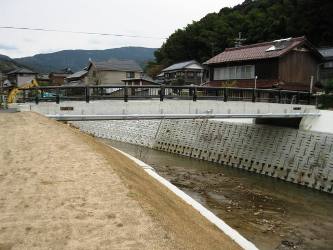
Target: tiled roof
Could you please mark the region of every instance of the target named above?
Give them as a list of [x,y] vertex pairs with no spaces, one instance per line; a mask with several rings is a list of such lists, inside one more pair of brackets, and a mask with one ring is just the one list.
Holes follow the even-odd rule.
[[319,48],[318,50],[325,59],[332,59],[333,57],[333,47],[328,47],[330,48]]
[[122,60],[112,59],[107,61],[101,62],[91,62],[96,68],[97,70],[102,71],[128,71],[139,72],[143,72],[142,68],[136,62],[132,60]]
[[28,69],[24,68],[19,68],[17,69],[16,69],[7,73],[8,75],[11,74],[38,74]]
[[250,60],[264,59],[280,57],[291,50],[307,42],[306,37],[299,37],[297,38],[291,38],[285,40],[285,47],[280,49],[270,50],[276,43],[275,41],[260,43],[249,45],[233,48],[228,48],[223,52],[212,58],[203,64],[212,64],[230,62]]
[[156,81],[155,81],[150,77],[146,75],[143,76],[135,78],[129,78],[121,80],[124,82],[133,81],[142,81],[140,80],[150,82],[154,84],[156,84]]
[[162,70],[162,72],[176,70],[183,69],[192,64],[196,64],[200,65],[197,61],[193,60],[190,61],[182,62],[174,64]]
[[80,78],[87,74],[87,71],[86,70],[82,70],[82,71],[75,72],[74,74],[68,76],[67,78],[69,79],[76,78]]

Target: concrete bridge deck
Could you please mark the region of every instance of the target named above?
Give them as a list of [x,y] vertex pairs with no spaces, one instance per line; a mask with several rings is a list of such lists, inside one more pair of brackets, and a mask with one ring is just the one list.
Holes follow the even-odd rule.
[[88,103],[81,101],[66,101],[59,103],[45,102],[37,104],[31,103],[16,104],[12,105],[22,111],[34,111],[59,120],[129,120],[134,119],[138,120],[143,119],[213,119],[236,118],[291,118],[314,117],[321,116],[315,106],[308,105],[292,104],[267,103],[259,102],[255,103],[251,102],[233,101],[227,102],[212,100],[202,100],[199,102],[195,102],[188,100],[170,100],[163,102],[156,100],[140,100],[128,102],[124,102],[120,100],[100,100]]
[[121,154],[74,129],[31,112],[10,114],[5,112],[0,115],[0,249],[240,249],[235,243],[195,211],[172,193],[148,176],[130,160]]

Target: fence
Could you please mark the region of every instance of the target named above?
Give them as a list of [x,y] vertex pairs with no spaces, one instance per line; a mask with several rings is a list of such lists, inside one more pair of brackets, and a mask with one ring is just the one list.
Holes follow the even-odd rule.
[[245,101],[260,102],[277,103],[300,104],[315,104],[316,100],[309,92],[291,91],[272,89],[233,88],[204,87],[200,86],[167,86],[161,85],[127,86],[121,85],[109,86],[101,86],[64,86],[38,87],[26,89],[22,89],[22,95],[16,102],[45,102],[47,101],[59,103],[61,101],[84,101],[88,102],[92,100],[98,100],[121,99],[127,102],[131,100],[150,99],[158,99],[162,101],[169,99],[194,100],[192,101],[203,100],[236,101]]

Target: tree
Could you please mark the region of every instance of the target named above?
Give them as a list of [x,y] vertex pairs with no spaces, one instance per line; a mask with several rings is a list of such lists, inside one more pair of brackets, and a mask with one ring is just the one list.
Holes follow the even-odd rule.
[[221,52],[227,47],[234,47],[234,40],[240,31],[246,39],[245,44],[274,40],[281,38],[302,36],[305,35],[315,46],[333,46],[333,32],[331,32],[333,25],[333,1],[329,0],[324,0],[320,1],[314,0],[245,0],[243,3],[232,8],[222,8],[219,13],[210,13],[197,22],[190,24],[183,29],[179,29],[172,34],[162,46],[162,47],[155,52],[156,64],[151,64],[148,68],[153,67],[153,71],[157,69],[155,65],[162,65],[162,68],[178,62],[195,59],[200,62],[204,62],[213,56]]

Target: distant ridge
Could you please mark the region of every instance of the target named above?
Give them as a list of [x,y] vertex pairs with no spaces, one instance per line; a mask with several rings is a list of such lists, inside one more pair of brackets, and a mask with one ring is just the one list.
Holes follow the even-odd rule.
[[135,47],[122,47],[120,48],[109,49],[103,50],[65,50],[52,53],[40,54],[30,57],[16,58],[15,61],[21,64],[25,65],[30,68],[37,72],[44,73],[48,73],[53,71],[57,71],[68,67],[72,69],[72,71],[78,71],[87,66],[89,59],[96,61],[105,61],[113,58],[116,59],[131,59],[143,66],[149,61],[154,59],[155,48]]
[[7,56],[0,54],[0,72],[7,73],[11,71],[20,67],[22,67],[22,65],[21,65],[14,60]]

